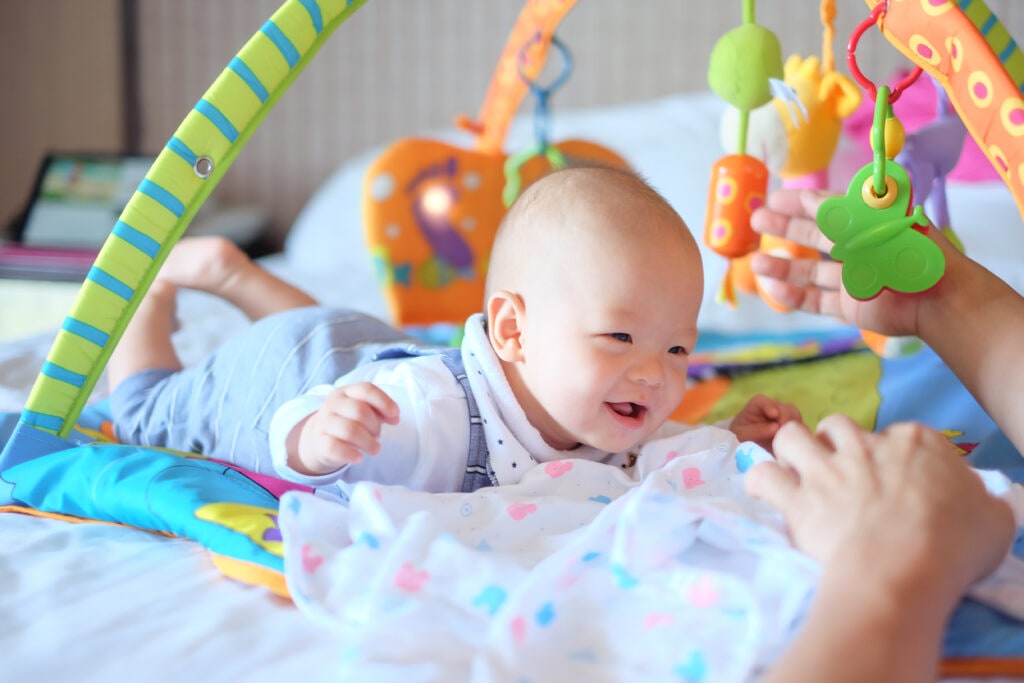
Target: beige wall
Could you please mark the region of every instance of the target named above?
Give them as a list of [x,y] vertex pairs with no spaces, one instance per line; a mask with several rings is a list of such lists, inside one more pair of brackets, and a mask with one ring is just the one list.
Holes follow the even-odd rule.
[[[519,0],[373,0],[342,25],[253,136],[213,195],[224,201],[258,202],[271,213],[277,235],[282,236],[314,189],[344,160],[374,145],[449,124],[457,113],[476,114],[503,44],[523,3]],[[46,147],[118,149],[120,118],[118,71],[117,0],[37,0],[10,4],[0,28],[0,66],[6,87],[0,122],[3,146],[0,209],[6,217],[25,195],[39,152]],[[716,38],[741,21],[741,0],[579,0],[557,31],[572,51],[577,68],[566,86],[552,98],[554,111],[657,97],[706,87],[707,56]],[[277,8],[280,0],[137,0],[142,149],[157,152],[235,53]],[[779,34],[785,53],[820,54],[822,39],[817,0],[758,0],[758,20]],[[879,80],[904,59],[873,30],[864,38],[858,55],[864,72]],[[835,49],[841,69],[851,28],[867,14],[864,0],[839,0]],[[1016,0],[987,0],[1014,35],[1024,37],[1024,7]]]
[[14,215],[21,210],[31,188],[38,163],[47,149],[62,150],[114,151],[121,150],[122,122],[120,69],[119,0],[36,0],[32,2],[5,2],[0,27],[0,81],[3,85],[0,103],[0,226],[6,227]]

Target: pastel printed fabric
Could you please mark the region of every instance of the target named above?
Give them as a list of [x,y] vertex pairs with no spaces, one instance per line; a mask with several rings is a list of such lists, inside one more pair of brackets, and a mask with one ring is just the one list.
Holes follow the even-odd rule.
[[782,652],[803,617],[820,572],[816,563],[791,547],[778,516],[743,492],[742,475],[752,464],[771,457],[753,443],[737,443],[731,432],[709,426],[647,444],[632,471],[583,460],[564,460],[538,464],[519,483],[462,494],[430,494],[370,483],[356,485],[348,508],[300,492],[284,494],[279,522],[285,542],[285,572],[290,592],[302,612],[339,633],[339,664],[343,680],[504,681],[739,681],[752,679]]
[[636,480],[621,469],[581,460],[554,461],[534,467],[518,484],[463,494],[427,494],[367,483],[355,486],[349,509],[305,495],[285,494],[279,521],[285,540],[285,573],[294,599],[305,613],[340,631],[345,673],[354,680],[380,680],[411,662],[424,662],[426,680],[465,680],[471,671],[482,680],[619,680],[641,676],[739,679],[774,654],[796,622],[813,587],[818,568],[790,547],[773,514],[742,494],[741,471],[768,454],[750,443],[738,448],[732,434],[710,427],[649,444],[636,464]]

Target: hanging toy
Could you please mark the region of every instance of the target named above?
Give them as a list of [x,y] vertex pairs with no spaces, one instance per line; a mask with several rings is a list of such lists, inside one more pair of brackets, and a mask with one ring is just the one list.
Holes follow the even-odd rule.
[[[796,91],[807,112],[804,121],[797,125],[792,121],[784,104],[777,100],[773,103],[785,132],[788,152],[785,161],[775,173],[782,179],[782,188],[801,188],[824,189],[829,187],[829,168],[838,145],[843,120],[857,109],[862,100],[860,89],[854,81],[836,70],[833,48],[835,9],[835,0],[821,0],[822,48],[820,60],[815,54],[804,58],[796,54],[790,55],[784,65],[785,82]],[[762,235],[759,252],[792,259],[816,259],[821,257],[817,250],[774,235]],[[771,309],[784,313],[792,309],[773,298],[767,289],[751,276],[754,290]],[[748,259],[744,269],[750,270]]]
[[743,0],[743,23],[720,37],[711,51],[708,78],[712,91],[739,111],[739,123],[737,153],[720,158],[712,167],[704,234],[704,243],[714,251],[731,260],[717,297],[735,307],[736,301],[731,272],[734,261],[757,249],[761,237],[750,227],[750,217],[755,210],[764,204],[769,180],[769,170],[763,161],[746,153],[750,112],[778,97],[802,107],[794,92],[781,81],[784,75],[781,48],[775,33],[755,23],[754,0]]
[[565,44],[552,33],[549,44],[557,49],[563,60],[562,72],[546,87],[541,86],[525,72],[522,66],[531,47],[543,38],[539,32],[523,46],[517,66],[519,75],[535,99],[534,120],[534,133],[535,141],[533,145],[508,156],[504,164],[505,184],[502,194],[503,205],[509,208],[520,193],[523,186],[522,166],[535,157],[543,156],[554,170],[568,166],[566,156],[558,148],[551,145],[549,139],[550,116],[549,99],[552,93],[564,84],[572,72],[573,64],[571,54]]
[[[966,126],[953,109],[948,95],[935,78],[930,77],[935,95],[935,119],[906,136],[904,148],[896,158],[907,170],[911,177],[915,201],[927,206],[927,215],[943,235],[962,252],[964,247],[951,225],[945,181],[960,159],[967,134]],[[903,105],[908,103],[904,98]]]
[[871,137],[873,160],[854,175],[845,196],[828,199],[819,207],[816,220],[821,231],[835,243],[829,254],[835,260],[843,263],[842,280],[847,292],[855,298],[866,300],[876,297],[884,289],[903,294],[919,294],[937,285],[945,270],[945,258],[937,244],[927,237],[929,222],[920,206],[912,206],[912,187],[909,173],[893,159],[901,151],[905,137],[902,125],[893,115],[892,104],[922,72],[918,67],[892,91],[886,85],[878,88],[860,72],[855,59],[856,44],[866,28],[876,22],[885,5],[879,5],[872,12],[871,16],[856,29],[849,44],[848,63],[854,77],[876,102]]
[[[821,232],[835,243],[829,256],[842,264],[842,282],[848,293],[856,299],[868,300],[878,296],[883,290],[910,295],[923,293],[938,285],[945,271],[945,257],[940,247],[928,237],[929,223],[920,205],[914,207],[911,180],[906,170],[893,159],[901,152],[905,137],[902,125],[893,115],[892,105],[922,71],[918,67],[891,91],[888,86],[877,87],[860,72],[855,59],[856,44],[866,28],[876,22],[885,5],[879,5],[872,12],[871,16],[854,31],[849,44],[848,61],[851,73],[875,101],[875,111],[871,133],[873,160],[854,175],[845,195],[824,200],[817,213],[816,220]],[[868,334],[865,338],[878,351],[884,351],[885,337]]]
[[878,89],[872,140],[875,160],[855,174],[845,196],[828,199],[819,208],[816,219],[821,231],[835,243],[829,254],[835,260],[843,263],[842,280],[847,292],[856,299],[866,300],[874,298],[884,289],[903,294],[919,294],[936,286],[944,273],[945,259],[940,247],[926,236],[929,224],[920,205],[912,206],[911,180],[905,169],[892,160],[902,144],[901,139],[886,146],[886,139],[901,138],[899,132],[902,128],[891,114],[891,101],[888,86]]

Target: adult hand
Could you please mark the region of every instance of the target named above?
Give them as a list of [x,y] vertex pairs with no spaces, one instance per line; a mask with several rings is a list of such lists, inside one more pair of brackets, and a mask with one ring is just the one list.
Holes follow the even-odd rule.
[[[943,283],[924,295],[912,296],[897,295],[887,291],[868,301],[855,300],[842,288],[840,263],[824,259],[788,259],[757,252],[751,258],[751,267],[767,294],[789,308],[835,317],[859,327],[894,336],[918,335],[918,308],[931,297],[938,295]],[[753,213],[750,223],[756,232],[777,236],[828,253],[834,244],[818,229],[815,219],[819,206],[835,193],[809,190],[783,189],[769,195],[765,206]],[[964,257],[933,227],[929,227],[929,234],[946,254],[947,260]]]
[[747,491],[782,512],[795,545],[821,562],[826,573],[839,565],[846,574],[863,572],[890,588],[935,591],[929,594],[952,605],[971,583],[992,572],[1006,554],[1015,529],[1010,505],[988,493],[981,481],[941,434],[920,424],[898,423],[877,434],[864,431],[847,416],[833,415],[823,419],[814,435],[799,421],[782,425],[773,444],[777,461],[760,463],[746,474]]

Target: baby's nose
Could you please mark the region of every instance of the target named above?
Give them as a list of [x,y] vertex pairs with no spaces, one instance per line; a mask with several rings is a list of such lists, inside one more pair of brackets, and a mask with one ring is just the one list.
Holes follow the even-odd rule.
[[657,359],[647,356],[638,359],[633,365],[631,369],[630,377],[633,381],[650,386],[657,386],[662,383],[664,376],[664,369],[662,363]]

